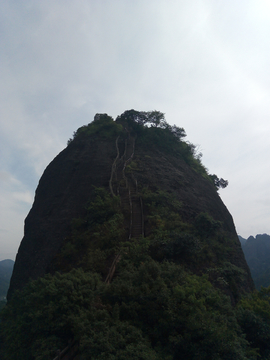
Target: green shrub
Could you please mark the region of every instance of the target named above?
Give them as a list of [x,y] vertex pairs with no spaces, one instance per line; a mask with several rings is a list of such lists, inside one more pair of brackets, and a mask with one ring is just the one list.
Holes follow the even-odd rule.
[[111,117],[106,114],[97,114],[94,121],[88,124],[81,127],[74,132],[72,138],[68,140],[68,145],[75,139],[83,137],[87,137],[98,134],[101,138],[110,138],[115,137],[121,133],[123,129],[122,125],[115,122],[112,117]]
[[270,359],[270,287],[266,288],[261,288],[261,291],[256,291],[252,294],[247,296],[240,301],[237,308],[237,319],[251,347],[254,351],[258,351],[259,358],[264,359]]
[[211,235],[216,232],[215,231],[221,227],[222,223],[219,221],[214,220],[208,213],[206,213],[203,212],[198,215],[197,216],[195,220],[195,224],[194,224],[198,234],[202,236],[207,236]]
[[67,345],[69,340],[76,336],[81,336],[84,327],[88,325],[96,312],[96,307],[98,303],[97,294],[97,290],[102,283],[99,277],[94,274],[84,273],[81,269],[73,270],[67,274],[47,275],[43,278],[31,282],[24,288],[22,292],[16,292],[9,303],[3,310],[1,314],[1,330],[5,345],[5,359],[13,360],[47,359],[54,355],[57,349],[63,348]]

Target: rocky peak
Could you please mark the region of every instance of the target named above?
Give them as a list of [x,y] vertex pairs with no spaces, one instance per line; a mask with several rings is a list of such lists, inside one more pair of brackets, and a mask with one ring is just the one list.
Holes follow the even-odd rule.
[[[214,285],[221,288],[235,301],[240,293],[252,290],[254,286],[235,229],[232,217],[223,203],[209,175],[194,153],[194,146],[183,141],[185,134],[182,128],[173,127],[165,122],[164,115],[158,112],[147,113],[131,110],[118,117],[116,121],[106,114],[96,114],[93,122],[78,129],[66,148],[46,168],[37,187],[34,203],[25,221],[25,231],[16,259],[8,296],[16,289],[21,289],[31,279],[35,279],[49,272],[60,271],[64,272],[77,267],[98,270],[105,280],[117,257],[116,242],[130,241],[143,237],[150,240],[149,251],[157,261],[169,260],[181,263],[186,268],[198,275],[206,273]],[[100,245],[100,239],[107,238],[103,233],[105,228],[99,227],[100,235],[97,237],[98,207],[99,198],[104,203],[118,202],[118,223],[113,240],[106,245]],[[98,265],[93,265],[99,257],[103,259]],[[98,194],[97,189],[102,189],[103,193]],[[109,215],[104,215],[107,222]],[[68,252],[67,247],[73,248]]]

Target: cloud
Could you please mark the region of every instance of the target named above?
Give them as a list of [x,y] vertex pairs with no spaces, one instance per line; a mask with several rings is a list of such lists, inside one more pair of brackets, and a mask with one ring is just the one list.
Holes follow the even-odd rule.
[[0,171],[0,182],[7,183],[20,184],[20,182],[16,179],[9,173],[5,171]]
[[26,203],[32,205],[33,201],[33,194],[28,191],[24,191],[26,192],[14,192],[12,195],[15,200],[18,201]]

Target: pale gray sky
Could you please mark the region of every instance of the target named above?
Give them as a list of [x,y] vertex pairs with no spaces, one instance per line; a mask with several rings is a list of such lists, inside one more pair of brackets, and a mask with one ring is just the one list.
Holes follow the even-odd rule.
[[270,146],[269,138],[270,132],[270,0],[138,0],[134,1],[124,0],[1,0],[0,5],[0,93],[0,214],[0,259],[14,258],[23,235],[23,222],[32,204],[35,189],[46,166],[66,145],[67,140],[77,128],[92,121],[95,113],[107,113],[114,117],[129,109],[148,111],[155,109],[165,113],[168,122],[185,128],[187,139],[198,146],[203,155],[203,162],[210,172],[229,180],[229,187],[220,191],[220,195],[233,217],[237,231],[243,237],[265,232],[270,234],[270,196],[269,192],[270,174],[269,162]]

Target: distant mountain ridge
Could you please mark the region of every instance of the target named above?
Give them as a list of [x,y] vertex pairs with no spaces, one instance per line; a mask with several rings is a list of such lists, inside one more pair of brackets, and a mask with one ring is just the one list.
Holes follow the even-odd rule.
[[5,299],[9,287],[10,279],[12,274],[14,263],[14,261],[9,259],[5,259],[5,260],[0,261],[0,301]]
[[247,240],[238,235],[247,262],[250,269],[253,280],[257,289],[260,289],[261,286],[266,287],[270,286],[270,235],[266,234],[259,234],[255,236],[257,237],[249,236]]

